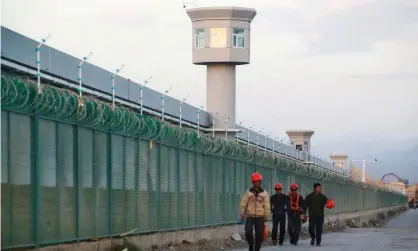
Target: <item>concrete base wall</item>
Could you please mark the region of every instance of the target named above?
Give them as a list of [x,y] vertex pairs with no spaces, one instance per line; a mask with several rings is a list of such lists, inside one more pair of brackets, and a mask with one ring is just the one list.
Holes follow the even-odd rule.
[[[139,248],[147,248],[157,244],[159,246],[171,243],[180,243],[184,241],[195,243],[203,239],[210,240],[225,239],[225,237],[229,237],[234,233],[239,233],[243,234],[244,230],[244,225],[232,225],[228,226],[224,226],[209,228],[196,229],[181,231],[163,232],[145,235],[124,237],[126,239],[118,238],[108,239],[95,242],[89,242],[73,244],[65,244],[57,246],[45,247],[38,249],[44,251],[68,251],[75,250],[86,251],[111,250],[112,247],[122,245],[125,243],[129,243]],[[364,223],[368,223],[370,219],[375,219],[380,212],[386,215],[387,212],[401,208],[400,205],[396,207],[391,207],[358,212],[347,213],[331,215],[327,215],[325,222],[338,222],[338,225],[345,226],[347,220],[355,220],[357,224],[361,225]],[[307,228],[309,224],[303,224],[301,228]],[[267,224],[270,230],[272,223],[268,222]]]

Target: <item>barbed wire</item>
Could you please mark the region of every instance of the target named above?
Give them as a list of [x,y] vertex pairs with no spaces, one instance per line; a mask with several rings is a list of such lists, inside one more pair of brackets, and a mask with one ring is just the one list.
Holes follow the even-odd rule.
[[[360,182],[354,181],[344,176],[290,159],[285,157],[234,142],[229,142],[201,133],[189,128],[181,128],[177,126],[148,116],[140,115],[134,111],[122,106],[117,106],[113,109],[111,104],[85,95],[81,98],[73,91],[43,84],[41,94],[37,94],[36,84],[29,78],[2,72],[1,79],[1,102],[2,108],[27,113],[35,113],[51,119],[77,124],[95,129],[137,137],[148,140],[157,140],[188,149],[192,149],[206,154],[223,156],[235,159],[302,175],[316,179],[333,181],[338,183],[365,186]],[[379,190],[388,190],[383,188]]]

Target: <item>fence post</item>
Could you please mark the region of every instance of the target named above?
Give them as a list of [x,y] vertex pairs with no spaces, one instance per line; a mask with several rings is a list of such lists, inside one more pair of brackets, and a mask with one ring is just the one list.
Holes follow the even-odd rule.
[[[127,144],[126,141],[125,136],[122,136],[122,190],[124,194],[124,202],[125,206],[127,202],[127,197],[128,191],[126,188],[126,157],[125,159],[126,153]],[[126,207],[124,207],[124,212],[123,212],[125,220],[124,221],[124,231],[128,231],[132,229],[127,229],[127,227],[128,217]]]
[[34,172],[35,170],[34,177],[34,193],[34,219],[33,225],[35,248],[38,248],[40,243],[39,242],[39,234],[38,230],[39,224],[39,199],[40,187],[39,180],[40,182],[39,171],[39,119],[40,121],[39,114],[39,109],[37,106],[36,111],[36,113],[34,119],[33,131],[34,141]]
[[[9,183],[9,187],[12,187],[11,186],[12,182],[11,178],[12,178],[11,170],[12,172],[11,165],[11,129],[10,112],[7,112],[7,148],[8,146],[7,153],[7,164],[8,162],[7,173],[8,173],[7,182]],[[13,216],[13,206],[12,208],[13,203],[12,192],[11,194],[12,189],[10,188],[8,189],[9,202],[8,209],[10,210],[8,214],[9,218],[9,227],[10,228],[5,231],[9,231],[9,245],[10,245],[14,244],[12,242],[13,238],[12,238]]]
[[195,180],[194,184],[195,196],[195,213],[194,211],[195,217],[195,227],[197,227],[198,212],[197,207],[198,209],[198,188],[197,183],[198,185],[197,163],[197,146],[195,146],[195,152],[194,150],[195,155],[194,162]]
[[160,231],[160,224],[161,212],[160,193],[161,175],[161,152],[162,146],[160,141],[158,144],[158,148],[155,149],[158,149],[158,160],[156,169],[156,181],[157,199],[157,229],[159,233]]
[[109,210],[108,218],[108,222],[109,234],[111,238],[113,233],[112,226],[112,189],[113,191],[112,182],[112,135],[111,131],[109,132],[108,133],[108,147],[107,152],[108,150],[107,157],[107,162],[108,166],[107,168],[108,172],[107,176],[108,188],[108,201],[109,205],[108,212]]
[[62,195],[65,188],[63,184],[62,177],[64,176],[59,164],[60,159],[59,148],[59,123],[55,121],[55,153],[56,177],[56,186],[58,189],[58,198],[56,202],[57,212],[58,212],[57,219],[57,234],[60,240],[61,240],[61,209],[60,207],[62,203]]
[[237,161],[238,160],[234,159],[234,168],[233,187],[234,204],[234,221],[238,218],[237,215],[237,208],[239,204],[237,206],[237,193],[236,189],[237,183]]
[[137,195],[136,196],[135,211],[136,213],[135,220],[137,228],[140,229],[140,225],[139,218],[140,220],[139,213],[139,203],[140,189],[139,185],[140,173],[140,155],[141,151],[140,144],[141,141],[139,137],[137,139],[137,155],[135,161],[136,161],[135,172],[135,187]]
[[79,161],[78,155],[79,155],[78,149],[79,141],[79,135],[78,137],[79,131],[79,127],[80,126],[76,125],[73,130],[74,130],[73,153],[74,160],[73,163],[73,178],[74,180],[73,185],[75,189],[75,196],[74,194],[75,200],[75,223],[76,239],[78,243],[78,241],[80,237],[79,228],[79,171],[78,169],[79,165],[78,161]]
[[[225,186],[226,180],[226,159],[223,155],[222,158],[222,164],[223,162],[221,175],[222,177],[222,191],[220,194],[223,198],[222,202],[223,206],[223,207],[227,207],[226,200],[226,184]],[[222,220],[224,224],[226,222],[227,214],[225,213],[223,213],[223,214]],[[223,210],[224,212],[228,211],[228,209],[225,211],[226,208],[223,208]]]
[[95,151],[96,147],[95,140],[95,133],[96,131],[92,129],[91,131],[92,149],[91,155],[92,159],[92,190],[94,193],[94,212],[92,217],[93,219],[93,228],[94,236],[98,237],[97,232],[97,206],[98,202],[97,195],[97,186],[95,164]]
[[177,143],[177,166],[176,170],[177,174],[177,228],[180,229],[180,219],[181,215],[180,210],[180,201],[181,195],[180,197],[181,192],[180,179],[180,145],[181,144]]

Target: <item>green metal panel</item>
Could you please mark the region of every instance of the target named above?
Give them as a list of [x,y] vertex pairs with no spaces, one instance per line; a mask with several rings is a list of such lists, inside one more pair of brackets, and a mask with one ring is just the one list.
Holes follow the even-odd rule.
[[124,137],[124,154],[123,158],[124,166],[124,197],[125,201],[124,205],[125,209],[124,216],[125,214],[124,231],[125,232],[131,231],[137,229],[137,203],[138,194],[136,190],[136,182],[137,178],[136,173],[136,169],[138,158],[138,146],[137,139],[130,137]]
[[[32,173],[33,167],[33,157],[32,152],[33,148],[33,135],[32,133],[33,125],[30,117],[14,113],[9,113],[9,125],[8,129],[9,133],[9,174],[8,187],[4,192],[2,186],[2,200],[10,204],[7,208],[11,211],[7,213],[10,217],[9,234],[9,241],[10,245],[22,245],[35,244],[35,240],[34,227],[34,217],[36,210],[34,203],[34,198],[36,198],[36,194],[34,194]],[[6,228],[2,228],[3,233]]]
[[12,205],[12,198],[11,196],[12,186],[10,183],[11,176],[10,163],[10,126],[9,113],[3,110],[1,113],[1,230],[1,240],[2,246],[10,246],[14,244],[12,238],[12,226],[13,222]]
[[60,240],[59,211],[59,207],[60,195],[59,190],[57,187],[57,151],[56,139],[57,135],[56,124],[54,121],[46,120],[39,120],[39,172],[40,176],[39,193],[39,202],[41,206],[39,208],[39,225],[36,227],[39,234],[39,241],[42,243],[51,240]]
[[59,190],[59,196],[60,200],[58,201],[59,209],[59,216],[60,238],[55,241],[60,241],[61,239],[68,240],[72,240],[76,239],[76,208],[77,204],[75,200],[75,192],[76,194],[75,186],[76,182],[74,179],[74,155],[76,154],[74,151],[74,127],[71,125],[61,123],[57,123],[57,133],[56,137],[57,151],[57,186]]
[[148,206],[149,208],[149,231],[159,231],[159,218],[160,214],[159,201],[159,192],[160,170],[160,145],[154,142],[153,148],[149,150],[148,155],[149,153],[148,160],[149,160],[148,167],[148,180],[149,202]]
[[126,201],[124,188],[125,182],[125,178],[124,171],[125,173],[124,153],[126,149],[124,147],[124,137],[119,135],[112,135],[112,168],[111,172],[112,180],[112,186],[111,190],[112,196],[112,213],[111,217],[112,221],[112,234],[116,234],[123,233],[125,230],[126,214],[125,209]]
[[78,200],[79,214],[79,237],[83,239],[87,239],[95,236],[95,223],[91,221],[95,216],[95,192],[93,188],[93,130],[84,128],[79,128],[78,133],[79,137],[78,142],[78,178],[79,184],[77,184],[79,188]]
[[346,178],[327,173],[315,167],[310,167],[231,142],[215,141],[207,135],[197,135],[195,131],[184,128],[180,129],[145,116],[138,116],[132,111],[119,107],[112,109],[108,104],[89,98],[83,100],[83,106],[78,105],[79,99],[73,93],[59,90],[49,86],[44,86],[42,97],[37,95],[33,84],[12,76],[5,76],[2,72],[1,188],[2,230],[1,241],[3,249],[22,246],[35,246],[108,236],[130,231],[141,233],[235,223],[239,218],[239,207],[242,196],[251,186],[251,174],[258,170],[263,176],[263,186],[270,194],[274,193],[274,185],[279,182],[284,186],[283,192],[288,193],[290,183],[298,183],[301,194],[305,196],[312,191],[314,182],[320,182],[326,195],[336,201],[336,207],[326,213],[341,213],[406,204],[406,197],[386,190],[366,187],[358,183],[353,184]]
[[109,223],[109,200],[108,195],[110,191],[108,187],[108,173],[107,169],[108,163],[108,134],[103,132],[98,131],[94,131],[93,138],[93,146],[94,144],[93,153],[93,190],[95,207],[92,208],[94,215],[94,223],[91,224],[94,225],[94,236],[104,236],[109,235],[109,231],[108,227]]

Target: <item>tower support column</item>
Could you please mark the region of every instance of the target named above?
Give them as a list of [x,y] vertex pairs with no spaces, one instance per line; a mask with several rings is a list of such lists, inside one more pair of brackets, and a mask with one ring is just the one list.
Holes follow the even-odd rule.
[[236,101],[235,97],[236,85],[235,78],[236,66],[233,64],[218,63],[220,64],[211,64],[207,65],[207,110],[211,115],[215,115],[217,111],[219,114],[215,119],[215,128],[219,129],[225,127],[225,120],[230,116],[232,117],[228,122],[228,128],[232,129],[234,127],[236,119],[235,112]]

